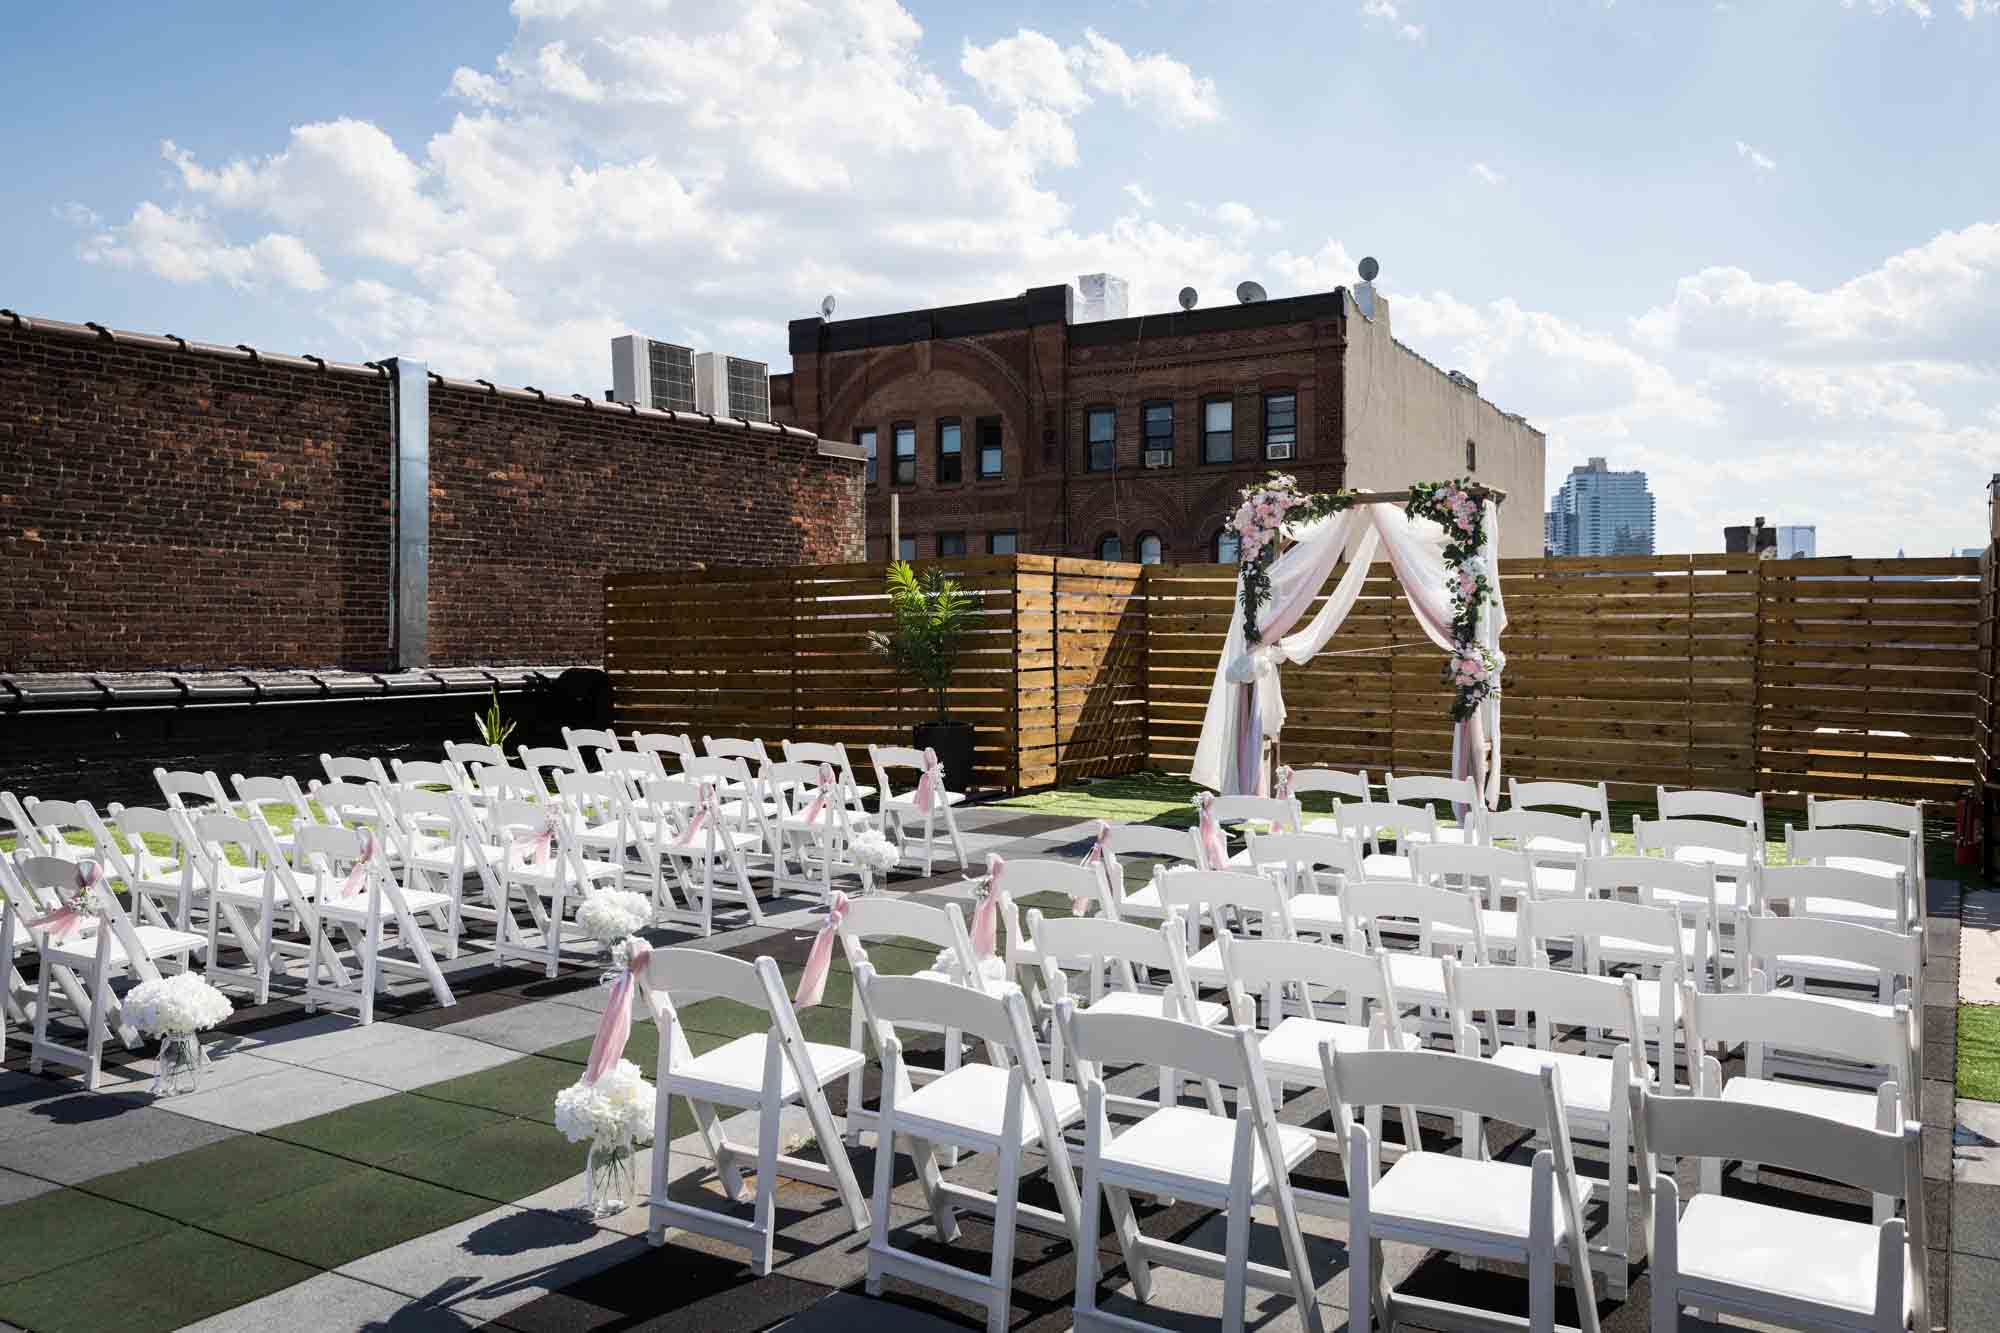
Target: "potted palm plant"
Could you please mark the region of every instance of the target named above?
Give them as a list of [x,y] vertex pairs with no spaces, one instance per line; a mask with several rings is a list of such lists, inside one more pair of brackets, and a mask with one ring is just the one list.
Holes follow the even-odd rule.
[[934,750],[943,767],[948,790],[966,791],[971,783],[975,734],[972,724],[948,718],[948,690],[956,669],[961,637],[969,626],[974,603],[944,570],[934,567],[919,575],[908,562],[896,561],[889,566],[886,580],[891,602],[893,628],[868,635],[872,649],[912,677],[933,695],[934,719],[913,727],[912,745]]

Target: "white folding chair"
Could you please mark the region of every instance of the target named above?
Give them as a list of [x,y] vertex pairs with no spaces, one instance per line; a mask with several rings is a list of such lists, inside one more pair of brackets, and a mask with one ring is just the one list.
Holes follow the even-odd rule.
[[[1656,1076],[1645,1060],[1644,1030],[1639,1016],[1637,979],[1629,975],[1617,979],[1530,967],[1446,967],[1459,1054],[1478,1056],[1483,1052],[1474,1014],[1513,1009],[1519,1021],[1534,1015],[1529,1044],[1502,1043],[1484,1054],[1498,1065],[1533,1075],[1548,1066],[1559,1070],[1564,1109],[1572,1136],[1607,1145],[1606,1199],[1607,1219],[1602,1240],[1588,1245],[1595,1261],[1601,1262],[1612,1299],[1623,1300],[1628,1292],[1631,1264],[1641,1256],[1631,1253],[1630,1104],[1626,1089],[1634,1078],[1652,1082]],[[1618,1041],[1608,1056],[1556,1048],[1558,1025],[1609,1034]],[[1578,1178],[1587,1198],[1593,1182]]]
[[1028,995],[1031,1019],[1048,1016],[1041,1000],[1041,956],[1025,927],[1019,908],[1020,900],[1034,895],[1059,894],[1074,905],[1083,903],[1086,915],[1090,904],[1097,904],[1102,919],[1118,920],[1116,905],[1098,868],[1045,858],[1020,858],[1006,861],[1005,885],[998,900],[999,923],[1004,937],[1001,942],[1007,978],[1021,984]]
[[620,781],[624,786],[629,800],[636,804],[640,800],[645,782],[668,777],[659,753],[620,750],[616,751],[598,751],[598,760],[601,772]]
[[[1927,921],[1928,917],[1927,866],[1923,847],[1925,807],[1922,801],[1907,804],[1876,799],[1825,799],[1807,795],[1808,830],[1814,831],[1844,829],[1901,833],[1911,838],[1909,884],[1913,899],[1913,913],[1919,929],[1926,933],[1925,950],[1928,957]],[[1878,874],[1883,873],[1875,856],[1865,854],[1851,860],[1834,851],[1824,863],[1836,867],[1858,869]]]
[[[1443,842],[1413,847],[1411,853],[1413,876],[1420,883],[1449,887],[1468,894],[1477,903],[1489,952],[1519,960],[1519,901],[1533,896],[1530,854],[1510,847]],[[1440,941],[1453,942],[1459,929],[1445,923],[1433,928]],[[1503,906],[1508,901],[1516,902],[1517,908]]]
[[[1762,793],[1744,794],[1703,789],[1671,790],[1663,786],[1656,786],[1656,814],[1659,819],[1697,819],[1723,822],[1756,832],[1761,839],[1767,828]],[[1735,862],[1739,868],[1748,862]]]
[[[1218,938],[1225,933],[1255,934],[1268,939],[1294,939],[1295,933],[1289,910],[1289,892],[1271,879],[1245,871],[1200,870],[1160,877],[1161,901],[1169,913],[1180,912],[1185,919],[1191,944],[1199,945],[1188,957],[1185,965],[1188,978],[1198,986],[1224,987],[1228,979]],[[1200,946],[1201,923],[1205,916],[1215,938]]]
[[[762,834],[732,827],[723,816],[716,783],[657,777],[643,783],[639,825],[648,838],[645,848],[656,911],[666,919],[684,921],[705,937],[712,935],[716,897],[726,894],[741,899],[751,925],[761,925],[764,919],[748,857],[766,845]],[[678,899],[668,881],[679,888]]]
[[[1728,1101],[1787,1109],[1854,1126],[1889,1130],[1904,1119],[1917,1118],[1919,1091],[1914,1079],[1920,1033],[1910,1005],[1898,1004],[1885,1014],[1798,992],[1704,993],[1685,990],[1687,1051],[1690,1067],[1698,1065],[1697,1095]],[[1780,1070],[1766,1067],[1766,1051],[1775,1048],[1791,1053],[1806,1052],[1884,1071],[1873,1092],[1826,1086],[1820,1079],[1779,1078]],[[1712,1045],[1725,1050],[1738,1044],[1744,1046],[1744,1073],[1724,1082],[1721,1062],[1708,1052]],[[1721,1159],[1705,1161],[1703,1189],[1720,1190]],[[1740,1179],[1755,1181],[1759,1158],[1740,1153]],[[1884,1220],[1893,1201],[1877,1193],[1876,1221]]]
[[517,765],[533,775],[544,793],[555,789],[555,775],[562,773],[581,773],[585,771],[582,760],[565,747],[545,746],[522,746],[517,748]]
[[430,789],[468,794],[473,790],[466,771],[452,761],[412,760],[393,758],[389,761],[393,777],[390,786],[407,789]]
[[[208,961],[204,972],[212,980],[231,976],[250,983],[258,1006],[269,1002],[273,976],[281,957],[309,957],[311,948],[278,938],[278,916],[305,923],[308,941],[313,938],[314,905],[282,857],[270,854],[269,830],[257,822],[230,814],[203,813],[193,816],[193,836],[198,850],[191,868],[190,898],[199,902],[206,919]],[[231,943],[243,956],[241,964],[225,964],[221,945]],[[330,947],[322,957],[333,957]]]
[[[1081,1333],[1104,1329],[1143,1330],[1159,1326],[1103,1310],[1098,1306],[1100,1207],[1108,1200],[1116,1237],[1138,1301],[1150,1303],[1156,1263],[1223,1281],[1222,1327],[1229,1333],[1242,1333],[1248,1286],[1292,1294],[1299,1319],[1309,1333],[1323,1333],[1312,1270],[1297,1218],[1290,1173],[1316,1149],[1313,1136],[1277,1119],[1253,1032],[1239,1027],[1208,1029],[1168,1018],[1126,1013],[1083,1013],[1064,1000],[1057,1009],[1084,1088],[1086,1134],[1083,1152],[1082,1223],[1078,1230],[1074,1327]],[[1234,1090],[1234,1117],[1178,1104],[1157,1108],[1138,1123],[1113,1133],[1101,1066],[1136,1062],[1172,1066]],[[1131,1205],[1132,1193],[1184,1200],[1226,1213],[1224,1254],[1148,1237],[1140,1232]],[[1251,1214],[1257,1205],[1274,1212],[1286,1262],[1282,1269],[1249,1260]]]
[[579,765],[588,768],[587,761],[594,756],[600,759],[604,754],[620,751],[622,747],[615,731],[607,729],[573,728],[565,726],[560,730],[564,744]]
[[[1427,806],[1411,806],[1382,801],[1341,803],[1333,814],[1340,835],[1358,841],[1363,846],[1362,873],[1372,879],[1410,879],[1412,872],[1409,855],[1411,844],[1438,842],[1435,812]],[[1397,849],[1393,854],[1381,850],[1385,835],[1396,838]]]
[[468,906],[465,900],[468,880],[478,881],[479,857],[491,864],[502,860],[502,848],[484,841],[484,832],[463,793],[390,786],[376,790],[384,817],[379,825],[390,863],[402,867],[406,887],[445,895],[451,904],[439,929],[446,935],[446,958],[457,959],[467,917],[489,925],[496,921],[494,904]]
[[[1477,782],[1470,777],[1454,779],[1440,776],[1416,775],[1401,777],[1391,774],[1385,781],[1390,803],[1435,808],[1435,803],[1447,803],[1452,807],[1457,825],[1437,827],[1432,839],[1438,845],[1476,845],[1484,840],[1485,803]],[[1412,841],[1422,841],[1415,834]]]
[[[352,1008],[363,1025],[372,1024],[377,990],[386,990],[389,974],[423,979],[439,1007],[455,1005],[454,996],[417,919],[417,913],[449,908],[449,898],[433,891],[403,888],[390,872],[378,840],[371,832],[320,824],[296,830],[295,872],[311,879],[310,957],[317,960],[326,951],[339,952],[329,932],[337,929],[349,944],[357,975],[349,986],[333,976],[322,980],[321,968],[309,966],[305,999],[308,1013],[322,1006]],[[393,947],[409,952],[408,960],[385,951]],[[393,937],[384,931],[393,922]]]
[[684,733],[642,732],[635,730],[628,735],[634,752],[651,754],[660,759],[664,768],[665,757],[671,755],[676,763],[672,772],[663,773],[664,776],[672,776],[674,772],[684,772],[685,761],[696,755],[691,736]]
[[378,757],[338,756],[320,753],[319,760],[329,782],[351,782],[366,785],[373,783],[387,784],[390,780],[389,772]]
[[[881,1038],[882,1079],[866,1289],[877,1297],[891,1276],[974,1302],[986,1309],[988,1333],[1003,1333],[1009,1326],[1016,1227],[1020,1226],[1075,1243],[1083,1214],[1062,1131],[1083,1117],[1082,1098],[1073,1084],[1047,1078],[1029,1024],[1024,998],[1017,989],[995,996],[931,977],[880,976],[864,961],[854,973],[857,995],[886,1031]],[[898,1136],[907,1142],[941,1244],[958,1241],[957,1209],[965,1209],[993,1219],[986,1273],[980,1274],[897,1247],[891,1238],[891,1193]],[[1005,1058],[998,1064],[967,1063],[917,1089],[907,1075],[897,1025],[941,1022],[983,1040]],[[938,1144],[994,1154],[997,1188],[991,1195],[942,1179],[932,1148]],[[1060,1211],[1052,1211],[1019,1202],[1025,1154],[1044,1153]]]
[[324,823],[354,829],[374,829],[381,821],[381,810],[375,794],[376,784],[344,780],[322,781],[314,778],[309,783],[309,796],[322,813]]
[[752,738],[720,738],[704,735],[702,739],[703,750],[709,758],[740,758],[752,765],[751,771],[753,776],[760,776],[764,766],[773,761],[762,739]]
[[[1289,787],[1294,799],[1311,794],[1329,793],[1336,805],[1346,802],[1366,802],[1374,799],[1367,771],[1347,771],[1321,767],[1292,769]],[[1341,831],[1336,821],[1332,817],[1307,820],[1302,827],[1303,832],[1339,836]]]
[[[1744,921],[1748,978],[1761,978],[1767,989],[1816,994],[1878,1017],[1890,1017],[1899,1008],[1917,1013],[1917,984],[1921,974],[1921,942],[1915,932],[1893,932],[1857,924],[1799,916],[1758,915]],[[1830,1061],[1779,1049],[1766,1049],[1765,1068],[1835,1083],[1856,1083],[1873,1088],[1880,1076],[1844,1061]],[[1923,1076],[1921,1042],[1911,1052],[1910,1086],[1921,1087]],[[1851,986],[1871,987],[1875,995],[1873,1002],[1855,997]]]
[[[1222,1004],[1200,999],[1187,973],[1183,929],[1172,919],[1159,926],[1097,918],[1047,917],[1031,909],[1026,923],[1040,960],[1044,985],[1052,1006],[1067,998],[1079,1013],[1117,1013],[1164,1017],[1210,1029],[1228,1021],[1230,1011]],[[1106,1104],[1122,1112],[1142,1115],[1179,1102],[1184,1080],[1174,1065],[1158,1066],[1158,1101],[1106,1091]],[[1058,1077],[1068,1068],[1064,1029],[1057,1023],[1051,1033],[1049,1068]],[[1223,1114],[1220,1090],[1212,1080],[1203,1080],[1203,1093],[1211,1112]],[[1162,978],[1155,987],[1141,981],[1154,972]],[[1082,981],[1080,989],[1071,985],[1072,972]]]
[[815,764],[826,763],[832,766],[841,784],[841,791],[853,813],[865,817],[867,813],[865,802],[876,795],[876,788],[858,782],[850,756],[844,743],[796,742],[784,739],[781,743],[781,752],[788,762]]
[[[497,864],[476,857],[496,912],[495,956],[501,959],[516,958],[540,964],[548,978],[556,977],[565,947],[578,946],[596,952],[596,942],[578,933],[566,933],[564,926],[589,890],[601,884],[619,885],[623,876],[623,867],[586,856],[573,838],[567,809],[557,800],[534,804],[516,798],[493,796],[487,801],[487,826],[493,845],[503,853]],[[516,903],[528,909],[524,924]]]
[[[1297,833],[1301,831],[1301,809],[1297,799],[1244,795],[1215,797],[1211,807],[1212,815],[1221,826],[1250,825],[1241,832],[1246,839],[1256,833]],[[1250,865],[1246,848],[1241,848],[1229,857],[1229,868],[1244,868]]]
[[1904,903],[1893,914],[1879,906],[1827,906],[1828,914],[1884,928],[1925,930],[1927,915],[1922,869],[1924,861],[1923,846],[1917,835],[1848,828],[1798,829],[1786,826],[1787,859],[1794,865],[1811,865],[1894,882],[1903,888]]
[[28,827],[34,835],[16,850],[73,861],[95,860],[109,870],[103,846],[107,836],[94,809],[86,801],[46,800],[30,795],[23,804]]
[[[673,1226],[747,1249],[754,1274],[769,1275],[773,1260],[776,1200],[780,1175],[837,1190],[855,1232],[869,1227],[868,1208],[824,1096],[824,1087],[863,1064],[865,1056],[842,1046],[805,1041],[776,963],[767,956],[750,963],[711,951],[663,947],[652,951],[643,977],[644,994],[658,1020],[658,1082],[648,1239],[660,1246]],[[754,1214],[748,1221],[668,1196],[671,1100],[686,1097],[729,1200],[742,1202],[742,1170],[755,1168]],[[726,998],[769,1015],[769,1029],[740,1036],[697,1057],[691,1050],[669,987],[685,999],[704,995]],[[804,1106],[825,1162],[814,1162],[781,1152],[783,1108],[795,1102]],[[716,1106],[752,1109],[760,1116],[755,1147],[729,1142],[716,1115]]]
[[[1346,916],[1346,947],[1383,955],[1399,1001],[1416,1007],[1420,1033],[1449,1037],[1448,996],[1444,981],[1444,953],[1454,953],[1461,962],[1484,965],[1489,959],[1484,923],[1476,902],[1464,892],[1441,886],[1400,881],[1362,879],[1342,887],[1341,900]],[[1447,928],[1449,939],[1439,934],[1439,927]]]
[[[1885,1130],[1834,1122],[1790,1109],[1715,1099],[1659,1096],[1636,1084],[1631,1091],[1636,1146],[1641,1164],[1641,1207],[1647,1214],[1652,1329],[1678,1329],[1683,1306],[1806,1327],[1928,1331],[1927,1245],[1920,1123],[1908,1120]],[[1654,1154],[1702,1159],[1748,1155],[1778,1167],[1831,1180],[1879,1195],[1900,1195],[1907,1201],[1907,1220],[1889,1218],[1868,1224],[1723,1195],[1704,1183],[1683,1211],[1676,1178],[1651,1169]]]
[[587,853],[623,868],[645,860],[637,822],[640,815],[632,808],[623,779],[605,772],[554,771],[557,794],[569,812],[570,829],[577,845]]
[[208,805],[220,812],[230,812],[231,804],[217,775],[211,771],[174,771],[155,767],[153,775],[169,808],[184,815],[199,813]]
[[[1922,932],[1910,914],[1910,902],[1902,873],[1885,876],[1840,866],[1807,863],[1765,867],[1760,875],[1760,897],[1764,914],[1782,905],[1788,916],[1857,926],[1898,938],[1913,937],[1922,956]],[[1876,970],[1830,958],[1818,966],[1801,958],[1792,970],[1809,979],[1873,987],[1882,1002],[1890,998],[1890,979]]]
[[[1713,989],[1725,983],[1715,924],[1721,912],[1719,884],[1714,869],[1708,865],[1649,856],[1608,856],[1589,858],[1583,863],[1579,882],[1583,896],[1610,898],[1673,910],[1680,923],[1679,968],[1685,977],[1707,980]],[[1612,965],[1627,963],[1649,968],[1665,961],[1656,942],[1613,938],[1600,940],[1595,962]]]
[[100,844],[116,877],[123,881],[131,898],[131,907],[143,922],[189,930],[198,846],[183,817],[168,809],[114,805],[110,807],[109,833]]
[[1584,860],[1609,843],[1587,815],[1513,808],[1490,812],[1486,818],[1486,841],[1527,855],[1533,897],[1572,896],[1579,893],[1579,868]]
[[[1105,884],[1116,894],[1116,918],[1148,922],[1162,922],[1167,915],[1159,896],[1158,879],[1162,870],[1176,872],[1201,866],[1201,854],[1194,829],[1140,824],[1114,824],[1105,845]],[[1153,863],[1153,881],[1135,890],[1125,888],[1123,858],[1149,858]]]
[[[1675,1043],[1681,1029],[1683,929],[1674,910],[1602,898],[1536,899],[1523,905],[1521,963],[1543,969],[1551,968],[1551,943],[1559,943],[1571,952],[1571,967],[1585,976],[1605,976],[1614,967],[1643,974],[1635,996],[1644,1042],[1651,1044],[1660,1066],[1663,1083],[1675,1075]],[[1610,1039],[1600,1033],[1590,1034],[1592,1046],[1603,1052]]]
[[783,859],[785,848],[775,826],[780,810],[777,801],[768,794],[765,783],[757,777],[749,759],[738,756],[723,757],[689,757],[683,760],[682,779],[714,787],[719,803],[717,809],[726,827],[738,832],[755,835],[756,843],[743,845],[742,857],[752,870],[768,876],[775,894],[778,881],[789,873]]
[[8,821],[14,828],[16,841],[14,853],[55,856],[73,860],[86,857],[88,849],[65,843],[51,845],[28,814],[24,803],[11,791],[0,791],[0,817]]
[[1294,932],[1330,943],[1343,937],[1345,921],[1338,897],[1338,885],[1362,877],[1359,844],[1341,837],[1309,833],[1251,833],[1244,862],[1281,885],[1289,896],[1288,909]]
[[[1464,1328],[1485,1311],[1395,1291],[1382,1264],[1381,1244],[1385,1239],[1522,1265],[1528,1269],[1530,1312],[1522,1327],[1542,1333],[1555,1328],[1555,1265],[1559,1254],[1569,1267],[1582,1329],[1594,1333],[1599,1326],[1581,1205],[1588,1187],[1575,1171],[1560,1070],[1551,1064],[1529,1072],[1464,1055],[1408,1050],[1343,1051],[1327,1046],[1324,1076],[1345,1138],[1349,1212],[1350,1328],[1368,1329],[1377,1318],[1386,1330],[1401,1323]],[[1463,1156],[1423,1151],[1418,1143],[1383,1170],[1374,1135],[1355,1119],[1355,1107],[1416,1105],[1449,1110],[1460,1116]],[[1487,1160],[1481,1119],[1492,1118],[1531,1130],[1545,1143],[1529,1165]]]
[[446,741],[444,745],[446,760],[465,776],[467,795],[476,805],[483,804],[486,797],[480,786],[480,771],[489,768],[504,769],[509,765],[502,747],[476,743]]
[[[932,876],[938,833],[944,833],[961,868],[969,865],[965,848],[952,808],[966,799],[965,795],[947,790],[943,769],[928,752],[911,748],[870,744],[869,754],[880,795],[880,810],[886,831],[891,827],[906,856],[913,833],[922,837],[925,877]],[[919,778],[910,788],[900,791],[891,785],[891,773],[898,770],[916,770]],[[918,805],[928,789],[928,805]]]
[[[202,936],[161,926],[133,924],[95,860],[73,862],[62,858],[19,854],[0,888],[12,901],[21,892],[14,909],[23,917],[41,964],[31,1035],[29,1071],[39,1075],[49,1060],[82,1070],[86,1089],[95,1090],[100,1080],[104,1038],[115,1033],[129,1050],[139,1045],[139,1033],[126,1021],[112,986],[114,978],[128,976],[137,982],[159,978],[159,961],[168,959],[184,972],[208,946]],[[59,940],[54,926],[35,927],[34,923],[79,896],[90,873],[99,875],[81,920]],[[82,1046],[65,1045],[50,1035],[50,1022],[57,988],[73,1004],[84,1033]]]
[[[290,829],[297,824],[321,822],[296,779],[290,777],[252,776],[231,774],[230,784],[237,797],[236,807],[226,813],[238,813],[270,830],[272,842],[286,859],[290,857],[293,845]],[[282,819],[276,812],[281,809],[290,810],[290,819]]]
[[776,864],[787,867],[795,855],[805,882],[812,883],[815,864],[823,901],[830,901],[835,874],[858,876],[862,893],[874,892],[874,871],[852,852],[854,838],[863,828],[843,790],[841,779],[832,764],[785,761],[770,763],[764,770],[765,785],[775,809],[774,830],[780,844]]
[[1609,855],[1611,851],[1608,785],[1603,781],[1593,784],[1553,781],[1524,782],[1518,779],[1509,779],[1509,808],[1521,811],[1536,811],[1585,815],[1591,819],[1595,838],[1588,852],[1593,855]]
[[[1714,904],[1711,916],[1716,964],[1719,971],[1725,963],[1725,938],[1734,944],[1740,919],[1761,910],[1759,888],[1764,851],[1764,829],[1699,817],[1672,817],[1650,820],[1635,816],[1633,823],[1637,854],[1655,856],[1708,868],[1714,875]],[[1706,793],[1668,793],[1672,796],[1727,795]]]

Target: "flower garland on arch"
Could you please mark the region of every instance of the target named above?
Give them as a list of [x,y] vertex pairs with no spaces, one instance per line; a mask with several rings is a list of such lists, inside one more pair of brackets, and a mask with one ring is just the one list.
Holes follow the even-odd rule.
[[[1446,534],[1445,563],[1452,577],[1452,652],[1441,677],[1454,690],[1451,720],[1464,722],[1488,698],[1500,694],[1498,659],[1478,641],[1481,617],[1495,595],[1482,558],[1486,537],[1485,507],[1468,492],[1468,481],[1413,483],[1405,513],[1411,518],[1427,518],[1439,524]],[[1266,482],[1245,488],[1229,526],[1239,539],[1244,634],[1249,645],[1259,644],[1258,616],[1270,593],[1269,570],[1278,553],[1278,538],[1285,524],[1307,523],[1347,510],[1356,503],[1353,491],[1302,493],[1294,476],[1273,472]]]

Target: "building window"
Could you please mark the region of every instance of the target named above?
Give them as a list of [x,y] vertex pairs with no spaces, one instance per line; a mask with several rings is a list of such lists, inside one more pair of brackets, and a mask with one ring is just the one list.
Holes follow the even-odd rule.
[[1202,461],[1206,463],[1228,463],[1233,459],[1233,400],[1225,397],[1205,400],[1202,405]]
[[987,540],[988,552],[995,555],[1012,555],[1018,552],[1017,532],[1013,530],[989,532]]
[[1477,464],[1476,444],[1474,440],[1467,439],[1465,447],[1466,462],[1465,466],[1468,473],[1475,471]]
[[856,431],[855,441],[863,450],[866,456],[865,477],[867,484],[874,485],[878,481],[877,432],[874,428],[864,428]]
[[1156,533],[1147,532],[1140,534],[1137,542],[1138,560],[1143,565],[1156,565],[1162,562],[1162,545],[1160,537]]
[[915,559],[917,553],[915,536],[903,536],[899,538],[897,558],[903,561],[910,561]]
[[983,479],[1000,478],[1003,469],[1002,430],[1002,419],[997,417],[986,417],[977,419],[976,425],[978,456],[978,476]]
[[913,423],[895,423],[892,428],[894,452],[892,484],[898,486],[913,486],[916,479],[916,431]]
[[1088,471],[1112,470],[1115,466],[1116,410],[1108,407],[1090,409],[1087,416]]
[[1224,564],[1237,564],[1240,558],[1240,537],[1233,529],[1225,527],[1218,530],[1210,545],[1215,563]]
[[1172,402],[1146,402],[1142,408],[1142,446],[1147,456],[1145,460],[1149,466],[1157,466],[1156,455],[1164,451],[1167,462],[1171,463],[1174,444],[1174,410]]
[[1122,561],[1122,543],[1117,533],[1109,532],[1102,535],[1097,542],[1096,554],[1099,561]]
[[936,481],[940,484],[949,484],[961,482],[963,478],[961,428],[958,418],[943,418],[937,422],[937,470]]
[[937,552],[940,557],[964,556],[966,552],[966,534],[960,530],[953,532],[938,532],[937,537]]
[[1288,391],[1268,393],[1264,396],[1264,448],[1266,457],[1291,458],[1295,456],[1296,444],[1296,398],[1294,392]]

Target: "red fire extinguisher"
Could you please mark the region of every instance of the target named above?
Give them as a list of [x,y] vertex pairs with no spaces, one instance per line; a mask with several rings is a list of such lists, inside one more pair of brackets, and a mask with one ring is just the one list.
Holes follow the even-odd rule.
[[1976,789],[1968,788],[1959,800],[1957,807],[1955,860],[1958,865],[1979,865],[1979,844],[1984,834],[1983,821],[1980,817],[1980,802]]

